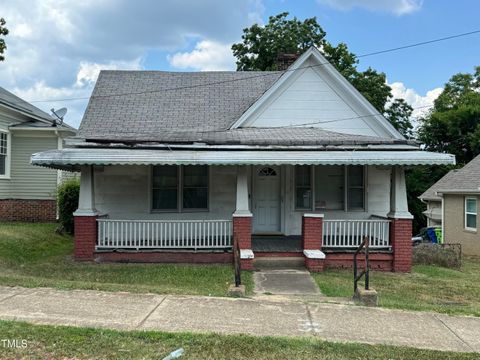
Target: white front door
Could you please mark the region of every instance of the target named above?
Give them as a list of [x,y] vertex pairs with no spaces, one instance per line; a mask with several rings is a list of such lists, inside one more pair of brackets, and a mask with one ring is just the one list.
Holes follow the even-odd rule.
[[274,233],[280,231],[280,167],[274,167],[266,166],[264,167],[256,167],[253,174],[254,178],[253,216],[253,228],[254,233]]

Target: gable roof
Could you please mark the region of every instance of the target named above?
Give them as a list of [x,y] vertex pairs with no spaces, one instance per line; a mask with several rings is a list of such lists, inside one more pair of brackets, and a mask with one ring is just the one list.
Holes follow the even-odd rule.
[[130,135],[127,137],[141,139],[167,131],[173,132],[192,131],[217,131],[226,130],[281,76],[282,72],[176,72],[150,71],[110,71],[101,71],[88,105],[78,133],[79,138],[93,139],[104,138],[113,134]]
[[52,118],[50,115],[26,101],[8,91],[2,87],[0,87],[0,104],[22,113],[33,118],[52,123]]
[[249,120],[260,108],[265,107],[268,102],[276,93],[280,92],[283,85],[287,83],[299,73],[312,69],[318,73],[323,73],[340,90],[350,103],[348,107],[357,108],[358,116],[357,121],[363,121],[367,122],[369,126],[373,126],[381,129],[383,134],[379,137],[391,137],[397,139],[405,139],[383,115],[379,113],[361,93],[347,80],[339,73],[336,69],[321,53],[317,48],[312,46],[297,59],[288,69],[280,79],[276,82],[233,124],[231,128],[237,128],[249,122]]
[[443,177],[423,193],[419,198],[423,200],[441,200],[441,196],[437,195],[437,192],[442,193],[473,193],[480,192],[480,154],[460,169],[451,170]]

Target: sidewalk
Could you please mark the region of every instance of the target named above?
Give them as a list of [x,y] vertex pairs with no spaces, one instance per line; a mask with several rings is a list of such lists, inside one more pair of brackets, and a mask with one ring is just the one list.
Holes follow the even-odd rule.
[[44,324],[110,328],[124,330],[142,330],[216,332],[227,334],[244,333],[254,335],[291,336],[312,336],[332,341],[401,345],[421,348],[457,351],[480,351],[480,318],[442,315],[433,313],[415,312],[323,303],[305,303],[278,297],[255,299],[243,299],[145,294],[117,293],[78,290],[64,291],[45,288],[20,288],[0,287],[0,319],[25,321]]

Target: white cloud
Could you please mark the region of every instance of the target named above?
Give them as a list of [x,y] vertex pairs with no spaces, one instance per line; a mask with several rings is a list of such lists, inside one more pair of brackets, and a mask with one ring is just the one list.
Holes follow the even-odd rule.
[[116,62],[112,61],[107,64],[103,64],[81,61],[79,69],[76,78],[75,87],[81,87],[87,85],[93,85],[97,79],[99,74],[100,70],[137,70],[142,69],[141,60],[140,58],[129,61],[118,61]]
[[190,52],[180,52],[168,57],[169,62],[171,66],[181,69],[190,69],[204,71],[229,70],[235,70],[235,60],[232,54],[231,45],[208,40],[204,40],[197,43],[194,49]]
[[355,8],[362,8],[371,11],[386,12],[390,12],[400,16],[420,10],[423,4],[423,0],[317,0],[318,3],[329,6],[336,9],[343,10],[349,10]]
[[[225,44],[239,39],[243,28],[251,24],[251,19],[258,18],[257,14],[263,10],[261,0],[238,1],[234,0],[160,0],[80,0],[76,1],[60,0],[2,0],[1,11],[11,32],[6,38],[7,45],[6,60],[0,64],[0,84],[8,90],[13,91],[28,100],[74,97],[83,94],[90,94],[92,86],[100,68],[113,69],[134,69],[142,67],[142,60],[151,52],[174,52],[186,47],[191,38],[205,39],[218,44]],[[69,107],[68,117],[78,126],[86,102],[69,101],[59,105]],[[47,111],[57,103],[34,103]],[[215,66],[226,66],[221,62],[216,62]]]
[[403,99],[414,108],[413,115],[415,117],[419,117],[423,115],[428,112],[436,99],[442,92],[443,88],[439,87],[428,91],[423,96],[419,94],[412,88],[408,88],[401,82],[393,82],[395,83],[388,84],[392,89],[393,98],[399,98]]

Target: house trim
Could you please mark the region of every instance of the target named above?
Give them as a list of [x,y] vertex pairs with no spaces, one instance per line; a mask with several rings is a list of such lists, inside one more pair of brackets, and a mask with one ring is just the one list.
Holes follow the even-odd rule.
[[11,178],[11,151],[12,145],[11,143],[12,139],[11,134],[10,132],[6,130],[0,129],[0,133],[6,134],[7,136],[7,149],[5,163],[5,174],[0,174],[0,180],[10,180]]
[[[477,232],[478,224],[478,199],[477,197],[465,196],[464,201],[464,230],[468,232],[472,232],[476,233]],[[474,214],[476,219],[476,223],[477,227],[473,228],[474,227],[468,227],[467,224],[467,215],[470,215],[468,214],[472,215]],[[475,213],[469,212],[467,210],[467,201],[470,200],[474,200],[476,209]]]

